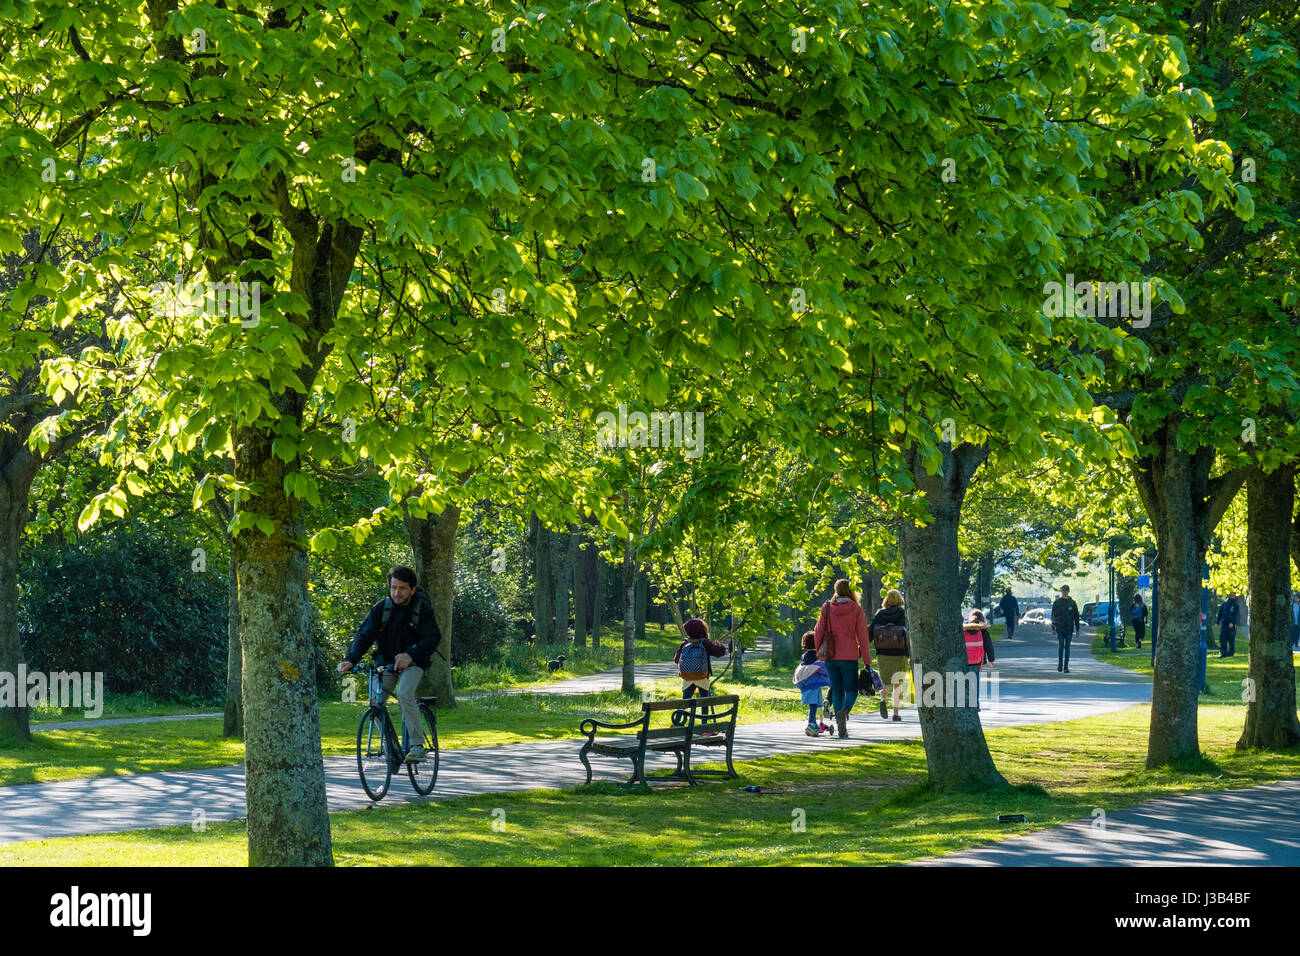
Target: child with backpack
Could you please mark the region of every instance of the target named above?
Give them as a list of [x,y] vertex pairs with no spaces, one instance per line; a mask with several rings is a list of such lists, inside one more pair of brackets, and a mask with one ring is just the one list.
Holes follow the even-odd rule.
[[703,620],[693,617],[682,625],[687,637],[678,647],[674,660],[678,664],[684,699],[690,699],[698,688],[701,696],[710,696],[709,679],[712,674],[710,658],[725,656],[726,647],[710,639],[707,626]]
[[820,736],[821,730],[817,720],[817,712],[822,703],[822,690],[831,684],[828,670],[824,661],[817,661],[815,632],[809,631],[803,635],[801,645],[804,652],[800,664],[794,672],[793,683],[801,690],[801,702],[809,708],[809,717],[805,733],[812,737]]

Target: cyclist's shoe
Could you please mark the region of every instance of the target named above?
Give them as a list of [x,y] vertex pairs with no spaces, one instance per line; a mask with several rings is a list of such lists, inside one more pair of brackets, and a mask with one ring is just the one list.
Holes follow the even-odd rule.
[[428,753],[424,747],[418,746],[412,746],[407,753],[405,760],[409,763],[422,761],[427,759]]

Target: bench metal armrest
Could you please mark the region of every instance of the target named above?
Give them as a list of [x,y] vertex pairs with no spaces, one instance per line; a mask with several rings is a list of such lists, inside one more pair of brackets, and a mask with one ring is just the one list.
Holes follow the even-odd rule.
[[643,717],[632,722],[617,724],[603,722],[593,718],[585,718],[580,725],[579,732],[593,742],[597,729],[617,730],[641,727],[645,722],[645,718]]

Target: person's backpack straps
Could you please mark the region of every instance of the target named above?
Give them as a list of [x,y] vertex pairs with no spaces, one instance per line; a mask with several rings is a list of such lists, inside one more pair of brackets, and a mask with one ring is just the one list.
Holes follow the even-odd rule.
[[[427,598],[427,594],[422,586],[417,586],[412,597],[413,605],[410,617],[410,626],[418,632],[421,608],[423,603],[422,598]],[[391,618],[395,606],[392,597],[383,599],[383,608],[380,629],[386,629]]]

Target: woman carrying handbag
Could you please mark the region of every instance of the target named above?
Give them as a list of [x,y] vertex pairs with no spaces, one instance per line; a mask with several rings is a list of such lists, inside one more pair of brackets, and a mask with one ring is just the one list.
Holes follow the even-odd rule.
[[826,662],[831,682],[831,697],[839,738],[847,738],[847,720],[858,693],[858,660],[868,669],[871,665],[867,619],[847,578],[835,581],[834,599],[824,604],[814,631],[818,659]]

